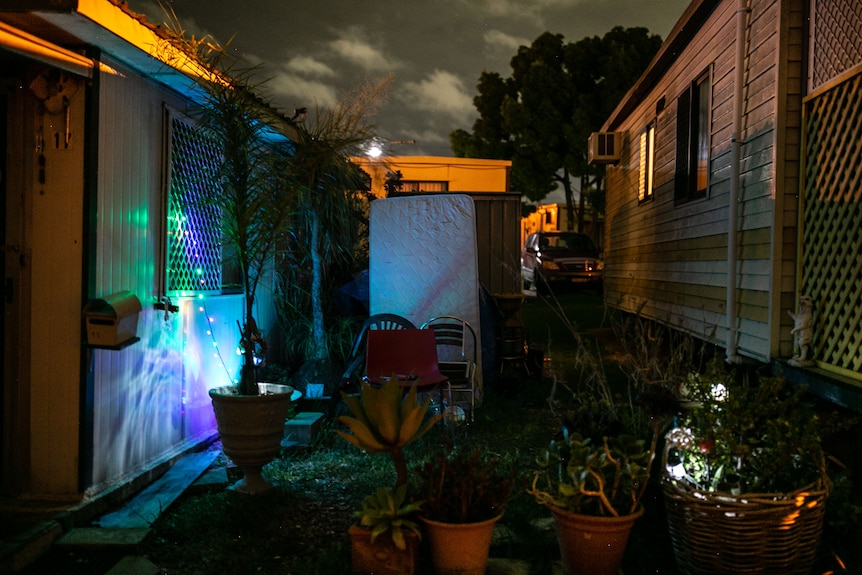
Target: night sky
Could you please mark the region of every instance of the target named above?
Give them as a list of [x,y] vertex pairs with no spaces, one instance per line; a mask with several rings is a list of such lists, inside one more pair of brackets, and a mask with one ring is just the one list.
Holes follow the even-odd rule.
[[[459,128],[470,130],[477,114],[472,102],[481,71],[491,71],[509,77],[511,59],[520,45],[528,45],[544,31],[563,34],[565,40],[573,42],[588,36],[602,36],[614,26],[643,27],[665,38],[686,8],[690,0],[375,0],[245,0],[174,0],[170,3],[184,28],[198,36],[208,33],[223,44],[234,37],[231,45],[249,62],[261,66],[261,78],[268,78],[263,90],[277,107],[289,115],[296,108],[328,107],[348,89],[391,73],[395,75],[390,94],[374,121],[381,137],[394,141],[415,140],[415,145],[393,145],[388,154],[449,156],[448,133]],[[161,23],[165,17],[155,0],[128,0],[131,10],[146,14],[152,22]]]

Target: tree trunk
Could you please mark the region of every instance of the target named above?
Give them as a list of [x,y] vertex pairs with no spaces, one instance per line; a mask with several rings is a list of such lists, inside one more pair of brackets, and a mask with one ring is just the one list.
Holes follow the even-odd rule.
[[326,344],[324,317],[322,301],[323,265],[323,260],[321,252],[321,234],[319,216],[315,210],[311,210],[310,214],[311,224],[311,249],[312,271],[311,296],[312,334],[312,351],[306,360],[321,363],[329,361],[329,350]]
[[240,374],[240,379],[239,392],[244,395],[257,395],[258,391],[255,371],[254,352],[254,340],[257,330],[256,324],[253,318],[253,309],[254,301],[249,282],[246,280],[245,291],[245,309],[244,324],[240,326],[240,333],[243,346],[243,357]]
[[581,182],[579,198],[578,224],[577,231],[582,234],[584,230],[585,195],[586,195],[586,191],[589,187],[589,178],[585,175],[581,175]]
[[575,213],[573,197],[573,192],[569,175],[568,170],[564,169],[561,181],[563,185],[566,203],[566,230],[569,231],[574,230],[575,217]]

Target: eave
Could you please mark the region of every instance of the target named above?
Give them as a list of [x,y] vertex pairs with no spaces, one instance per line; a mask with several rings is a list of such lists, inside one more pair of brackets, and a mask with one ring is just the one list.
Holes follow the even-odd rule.
[[623,98],[605,122],[601,131],[606,132],[615,132],[621,124],[645,98],[680,55],[692,40],[716,7],[720,4],[722,0],[693,0],[676,24],[645,71]]

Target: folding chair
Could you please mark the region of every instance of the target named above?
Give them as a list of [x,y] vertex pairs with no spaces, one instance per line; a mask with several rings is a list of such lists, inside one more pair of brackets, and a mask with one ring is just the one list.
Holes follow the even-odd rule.
[[471,423],[474,419],[475,401],[475,374],[477,362],[477,338],[474,330],[468,322],[458,317],[448,315],[431,318],[420,326],[420,330],[430,330],[434,332],[440,372],[449,379],[449,408],[453,408],[458,402],[454,401],[456,394],[469,395],[469,416]]

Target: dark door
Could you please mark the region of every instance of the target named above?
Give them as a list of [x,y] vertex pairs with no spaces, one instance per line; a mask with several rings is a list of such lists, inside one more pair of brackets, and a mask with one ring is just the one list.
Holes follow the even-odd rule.
[[2,312],[0,316],[0,373],[3,377],[0,392],[0,447],[2,451],[0,458],[0,494],[16,494],[22,490],[27,480],[28,461],[27,426],[29,422],[28,409],[20,380],[21,334],[21,285],[23,265],[21,238],[22,205],[21,190],[23,148],[23,113],[20,80],[0,78],[0,211],[0,238],[2,274]]
[[0,359],[0,372],[3,376],[2,390],[0,390],[0,414],[4,423],[0,427],[0,445],[3,455],[0,459],[0,485],[6,486],[7,469],[8,465],[7,458],[7,426],[6,422],[10,419],[7,415],[7,396],[9,392],[7,380],[6,363],[6,328],[7,300],[12,298],[15,294],[10,293],[13,285],[12,278],[8,276],[6,269],[6,252],[7,236],[6,231],[7,201],[7,176],[8,118],[9,99],[5,90],[0,86],[0,207],[2,207],[2,217],[0,217],[0,240],[3,246],[3,256],[0,260],[2,266],[3,294],[2,298],[3,304],[2,314],[0,314]]

